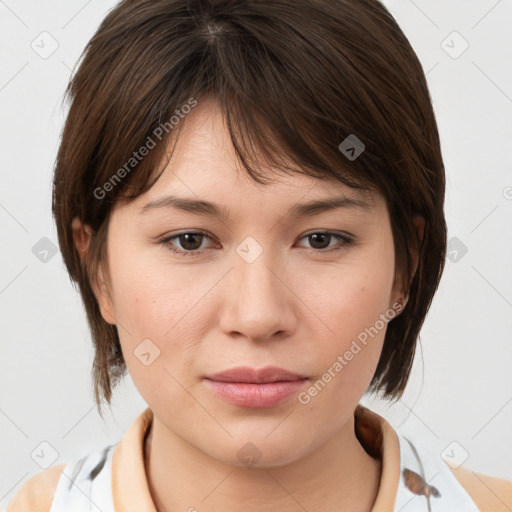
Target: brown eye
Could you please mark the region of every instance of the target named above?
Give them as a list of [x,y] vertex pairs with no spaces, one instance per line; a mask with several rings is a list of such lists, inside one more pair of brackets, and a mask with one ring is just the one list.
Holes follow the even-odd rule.
[[[198,232],[186,232],[166,237],[160,240],[160,243],[174,253],[189,256],[198,256],[205,251],[205,247],[201,247],[204,240],[213,240],[206,233]],[[329,232],[315,232],[302,237],[302,239],[307,239],[310,244],[310,249],[315,252],[322,253],[344,249],[354,244],[354,236],[343,233]],[[331,244],[332,239],[339,242],[336,244]]]
[[174,253],[186,256],[197,256],[204,252],[204,247],[201,246],[204,239],[212,240],[206,233],[198,232],[186,232],[166,237],[160,240],[160,243],[165,247],[169,249]]
[[[302,238],[307,240],[310,245],[310,247],[313,251],[322,252],[327,252],[335,250],[340,250],[354,243],[353,237],[347,234],[332,232],[316,232],[303,236]],[[331,244],[333,240],[339,242],[336,244]]]
[[325,233],[316,233],[314,234],[308,235],[308,237],[311,243],[312,248],[317,249],[323,249],[329,246],[329,242],[333,235]]
[[201,245],[202,239],[204,235],[197,233],[188,233],[177,236],[177,238],[180,242],[180,244],[183,249],[193,251],[199,249]]

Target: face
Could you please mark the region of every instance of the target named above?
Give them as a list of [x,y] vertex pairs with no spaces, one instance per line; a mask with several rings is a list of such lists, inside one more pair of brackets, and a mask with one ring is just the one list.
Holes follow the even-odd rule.
[[[259,451],[262,465],[280,465],[302,458],[334,435],[350,417],[369,384],[379,360],[387,323],[397,313],[396,300],[402,295],[395,282],[394,248],[388,213],[382,196],[359,192],[336,182],[320,180],[302,175],[274,175],[275,181],[267,185],[256,184],[239,169],[221,114],[215,104],[204,101],[189,114],[168,167],[151,189],[130,203],[115,208],[109,226],[107,246],[110,286],[101,285],[98,295],[104,319],[117,325],[125,361],[134,383],[160,423],[182,439],[220,461],[241,465],[239,451],[249,440]],[[272,365],[306,378],[279,384],[218,384],[204,377],[241,366],[257,370]],[[215,203],[220,215],[209,214],[206,208],[179,208],[170,197]],[[332,198],[346,198],[338,208],[299,211],[300,205]]]

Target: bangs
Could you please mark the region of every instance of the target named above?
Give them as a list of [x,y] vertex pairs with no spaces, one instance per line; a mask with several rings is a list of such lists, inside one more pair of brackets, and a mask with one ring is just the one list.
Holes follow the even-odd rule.
[[[245,170],[258,183],[268,183],[269,170],[302,173],[320,179],[333,179],[353,188],[380,189],[389,181],[389,167],[383,159],[383,133],[393,133],[392,116],[385,116],[390,103],[384,100],[389,81],[375,84],[375,70],[368,70],[366,60],[354,61],[353,53],[357,40],[331,48],[327,56],[318,31],[340,31],[339,20],[334,24],[327,12],[315,11],[316,19],[309,21],[295,11],[292,4],[279,5],[280,10],[287,10],[285,21],[272,13],[272,5],[262,1],[259,23],[239,22],[245,14],[243,5],[234,5],[230,17],[205,12],[209,3],[199,2],[180,18],[179,9],[172,17],[148,15],[139,21],[128,12],[136,5],[125,4],[125,17],[118,20],[118,29],[122,36],[113,44],[109,34],[99,30],[85,49],[80,65],[89,69],[88,75],[77,73],[69,85],[66,95],[71,103],[70,118],[80,116],[73,139],[81,146],[74,151],[90,157],[80,168],[89,197],[96,197],[96,208],[75,212],[97,230],[115,201],[133,199],[151,187],[172,158],[173,148],[193,103],[213,98],[221,107],[236,155]],[[365,151],[351,162],[338,147],[347,137],[354,135],[365,144]],[[88,89],[88,108],[78,113],[76,99]],[[364,45],[370,50],[379,43],[364,31]],[[296,41],[293,48],[283,44],[283,29]],[[80,137],[78,132],[98,135],[94,137]],[[182,40],[174,34],[176,30],[183,34]],[[354,27],[347,27],[353,39]],[[139,158],[141,148],[147,154]],[[148,12],[152,6],[145,2]]]

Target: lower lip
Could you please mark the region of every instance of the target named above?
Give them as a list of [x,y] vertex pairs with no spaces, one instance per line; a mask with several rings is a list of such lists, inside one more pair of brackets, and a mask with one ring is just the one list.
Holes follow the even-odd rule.
[[208,379],[205,380],[210,388],[223,399],[232,404],[241,407],[260,409],[273,407],[285,401],[300,390],[304,386],[308,379],[289,381],[283,381],[257,384],[253,383],[225,382],[215,381]]

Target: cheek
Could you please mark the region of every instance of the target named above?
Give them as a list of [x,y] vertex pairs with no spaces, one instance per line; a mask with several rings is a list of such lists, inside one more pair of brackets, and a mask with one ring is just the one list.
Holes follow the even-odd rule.
[[123,245],[118,245],[112,252],[110,261],[112,281],[114,310],[117,320],[125,325],[126,329],[138,336],[148,337],[153,336],[160,339],[180,326],[180,319],[187,318],[202,288],[201,284],[195,281],[191,285],[190,274],[186,272],[185,266],[172,268],[163,261],[165,255],[155,258],[155,248],[145,248],[135,251],[123,251]]
[[208,294],[214,283],[211,279],[199,276],[194,277],[186,266],[171,266],[147,251],[132,252],[130,257],[121,255],[131,253],[124,251],[122,245],[118,245],[112,252],[110,272],[114,291],[113,306],[122,348],[127,366],[137,372],[143,371],[146,379],[147,374],[141,366],[141,354],[149,353],[151,358],[158,354],[151,366],[152,374],[156,380],[155,369],[164,372],[166,368],[171,371],[176,368],[183,369],[183,375],[192,374],[193,360],[193,355],[205,334],[207,328]]
[[302,293],[307,297],[308,305],[311,304],[315,312],[326,328],[330,336],[336,339],[347,341],[347,339],[355,337],[363,330],[373,325],[390,306],[392,287],[394,280],[394,265],[391,259],[383,257],[378,259],[369,258],[365,261],[360,260],[329,273],[321,278],[317,275],[305,280],[304,285],[308,290],[304,289]]
[[201,308],[194,308],[198,295],[202,295],[200,288],[188,285],[182,274],[178,271],[167,277],[154,265],[140,257],[130,259],[126,258],[118,260],[119,264],[111,274],[115,295],[113,299],[115,313],[123,356],[131,376],[137,388],[147,403],[169,400],[182,404],[183,411],[190,405],[185,390],[192,382],[187,380],[187,376],[195,376],[193,356],[196,352],[198,341],[204,337],[200,330],[204,324],[198,317]]
[[[388,279],[377,278],[375,279],[369,277],[364,281],[354,282],[352,287],[347,286],[345,293],[341,293],[337,302],[337,307],[330,310],[330,317],[334,332],[346,343],[348,339],[352,340],[357,338],[361,339],[360,334],[365,332],[379,321],[381,314],[385,313],[389,307],[390,293],[390,284]],[[378,322],[381,332],[383,326]]]
[[[308,301],[318,318],[314,325],[316,336],[322,347],[321,351],[310,352],[310,356],[318,361],[317,367],[322,372],[315,377],[326,383],[327,390],[320,393],[325,401],[344,402],[350,403],[351,398],[360,396],[365,392],[377,366],[381,353],[387,326],[387,322],[381,318],[390,312],[390,303],[394,278],[394,255],[391,249],[386,252],[382,247],[375,253],[381,256],[354,261],[319,281],[318,276],[307,285],[316,293],[310,293]],[[315,288],[311,287],[314,280]],[[323,389],[321,382],[318,387]]]

